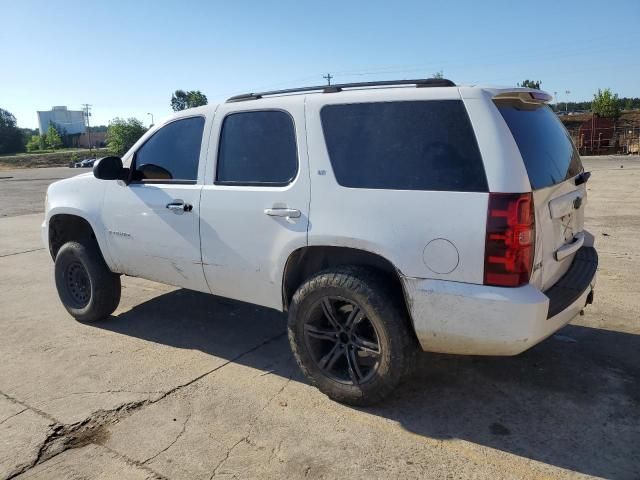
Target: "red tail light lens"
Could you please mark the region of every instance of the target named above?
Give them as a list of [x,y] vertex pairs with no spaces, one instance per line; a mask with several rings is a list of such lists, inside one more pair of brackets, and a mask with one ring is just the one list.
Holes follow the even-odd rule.
[[488,210],[485,255],[484,284],[489,285],[508,287],[515,287],[528,284],[532,268],[535,246],[535,217],[532,193],[516,194],[490,193]]

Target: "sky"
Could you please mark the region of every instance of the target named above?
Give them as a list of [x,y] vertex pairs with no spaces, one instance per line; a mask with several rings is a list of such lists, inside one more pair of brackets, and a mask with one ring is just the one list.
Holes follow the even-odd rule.
[[0,106],[14,114],[20,127],[37,128],[37,112],[59,104],[78,111],[84,102],[92,105],[91,125],[106,124],[115,117],[136,117],[146,124],[170,114],[170,97],[175,89],[200,90],[215,104],[235,94],[268,89],[325,84],[322,75],[331,72],[336,83],[390,79],[426,78],[437,72],[459,84],[515,85],[525,79],[540,80],[545,91],[558,92],[559,102],[590,100],[597,88],[610,88],[621,96],[640,97],[640,0],[468,1],[304,1],[260,1],[66,0],[62,1],[0,0]]

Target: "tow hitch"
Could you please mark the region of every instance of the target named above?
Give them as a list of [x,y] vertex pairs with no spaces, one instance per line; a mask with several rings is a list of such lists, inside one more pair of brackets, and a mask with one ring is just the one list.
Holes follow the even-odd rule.
[[594,294],[594,290],[592,289],[587,296],[585,306],[593,304]]

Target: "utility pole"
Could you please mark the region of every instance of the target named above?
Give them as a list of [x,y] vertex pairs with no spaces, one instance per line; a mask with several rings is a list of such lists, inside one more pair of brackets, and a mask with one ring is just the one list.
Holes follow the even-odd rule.
[[151,116],[151,123],[150,127],[152,127],[154,124],[154,118],[153,114],[148,112],[148,113],[146,114]]
[[566,90],[565,93],[567,97],[566,99],[565,106],[565,114],[569,113],[568,112],[568,97],[571,92],[568,90]]
[[554,95],[556,106],[556,111],[559,111],[558,96],[558,92],[556,91],[554,91]]
[[327,80],[329,87],[331,84],[331,79],[334,78],[330,73],[327,73],[327,75],[323,75],[323,78]]
[[83,106],[84,111],[84,115],[86,118],[87,125],[87,129],[89,144],[90,155],[91,155],[92,147],[92,141],[90,127],[90,120],[89,118],[91,114],[90,115],[91,105],[89,104],[82,104]]

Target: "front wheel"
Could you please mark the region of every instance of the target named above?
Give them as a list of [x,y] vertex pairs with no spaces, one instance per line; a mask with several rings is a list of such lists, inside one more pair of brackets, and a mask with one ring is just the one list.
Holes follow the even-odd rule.
[[76,242],[67,242],[61,247],[56,256],[55,263],[55,278],[58,294],[64,306],[71,315],[81,322],[93,322],[109,316],[118,306],[121,294],[121,287],[120,276],[111,272],[105,263],[97,246],[93,243],[86,245]]
[[288,335],[294,355],[300,367],[311,383],[331,398],[344,403],[363,406],[373,404],[383,399],[393,391],[401,379],[412,368],[417,347],[406,311],[398,295],[389,293],[389,286],[377,272],[357,267],[345,267],[335,270],[322,272],[305,282],[294,295],[289,312]]

